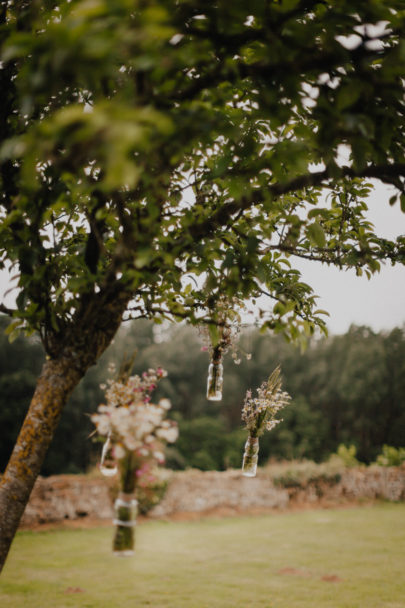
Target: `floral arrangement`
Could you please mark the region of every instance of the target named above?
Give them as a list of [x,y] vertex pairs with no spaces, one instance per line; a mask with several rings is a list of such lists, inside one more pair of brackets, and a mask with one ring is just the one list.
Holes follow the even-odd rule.
[[271,430],[282,420],[276,418],[277,413],[288,404],[290,397],[287,393],[281,390],[281,371],[279,365],[272,373],[267,381],[263,382],[261,386],[257,389],[258,396],[253,398],[251,389],[247,391],[242,411],[242,419],[249,434],[245,447],[242,469],[244,476],[256,476],[259,446],[259,438],[265,430]]
[[98,406],[98,411],[91,418],[99,435],[106,438],[103,448],[100,468],[102,473],[108,476],[114,475],[119,471],[119,480],[120,492],[115,503],[116,516],[114,521],[116,528],[114,543],[114,553],[121,555],[133,555],[134,530],[137,502],[135,498],[135,492],[144,471],[152,465],[164,462],[163,444],[176,441],[178,434],[177,423],[164,419],[171,406],[169,399],[161,399],[158,404],[151,403],[151,394],[155,389],[159,381],[167,375],[165,370],[158,368],[156,370],[150,369],[142,374],[108,381],[108,389],[104,384],[106,403]]
[[[202,338],[204,346],[201,349],[209,352],[210,358],[210,362],[207,385],[207,400],[221,400],[222,396],[223,376],[223,372],[222,361],[225,354],[232,348],[232,357],[236,365],[240,364],[241,360],[237,351],[236,344],[241,328],[241,318],[239,310],[243,309],[245,304],[235,297],[229,299],[223,295],[216,303],[215,314],[215,321],[199,326],[199,332]],[[249,353],[246,358],[251,359]]]

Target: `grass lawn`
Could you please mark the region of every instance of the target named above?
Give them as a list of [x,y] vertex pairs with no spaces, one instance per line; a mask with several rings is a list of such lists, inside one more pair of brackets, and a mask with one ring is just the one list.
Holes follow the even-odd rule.
[[376,506],[336,510],[317,510],[261,516],[169,523],[160,521],[143,524],[137,528],[137,552],[133,558],[114,558],[110,551],[112,530],[107,528],[18,533],[0,581],[0,608],[139,608],[143,607],[176,608],[405,608],[405,504],[381,504]]

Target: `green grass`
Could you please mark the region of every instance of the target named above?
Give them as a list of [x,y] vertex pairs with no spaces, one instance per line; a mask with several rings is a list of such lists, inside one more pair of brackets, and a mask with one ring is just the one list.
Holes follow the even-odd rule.
[[0,607],[5,608],[122,608],[206,608],[405,608],[405,504],[382,504],[377,506],[338,510],[318,510],[252,517],[204,520],[196,522],[149,522],[137,528],[137,551],[133,558],[114,558],[110,551],[112,529],[66,530],[43,532],[21,532],[17,537],[0,581]]

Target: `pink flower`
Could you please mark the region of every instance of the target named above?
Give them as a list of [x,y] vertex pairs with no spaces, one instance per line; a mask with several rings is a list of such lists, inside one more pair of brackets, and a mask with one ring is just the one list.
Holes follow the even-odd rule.
[[206,346],[202,346],[201,349],[201,351],[206,352],[204,351],[208,351],[208,347]]
[[143,475],[148,472],[150,467],[148,463],[144,463],[140,468],[136,470],[136,475],[137,477],[141,477]]

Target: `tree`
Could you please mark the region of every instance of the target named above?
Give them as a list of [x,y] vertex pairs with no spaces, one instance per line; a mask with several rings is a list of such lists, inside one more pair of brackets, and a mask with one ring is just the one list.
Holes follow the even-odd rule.
[[[326,326],[313,293],[290,263],[293,255],[370,273],[378,271],[381,261],[404,262],[404,237],[394,242],[376,237],[367,216],[368,179],[373,177],[395,185],[404,208],[404,14],[401,0],[347,1],[292,0],[214,3],[191,0],[124,0],[3,1],[0,11],[1,30],[0,100],[1,264],[12,266],[19,279],[15,311],[2,304],[1,311],[13,317],[9,335],[18,330],[40,333],[47,355],[25,422],[0,486],[0,564],[4,560],[67,397],[111,341],[125,313],[160,320],[165,317],[209,323],[215,341],[216,305],[220,295],[245,301],[267,294],[276,304],[259,313],[264,328],[283,332],[292,340]],[[350,153],[347,162],[341,161],[341,151]]]

